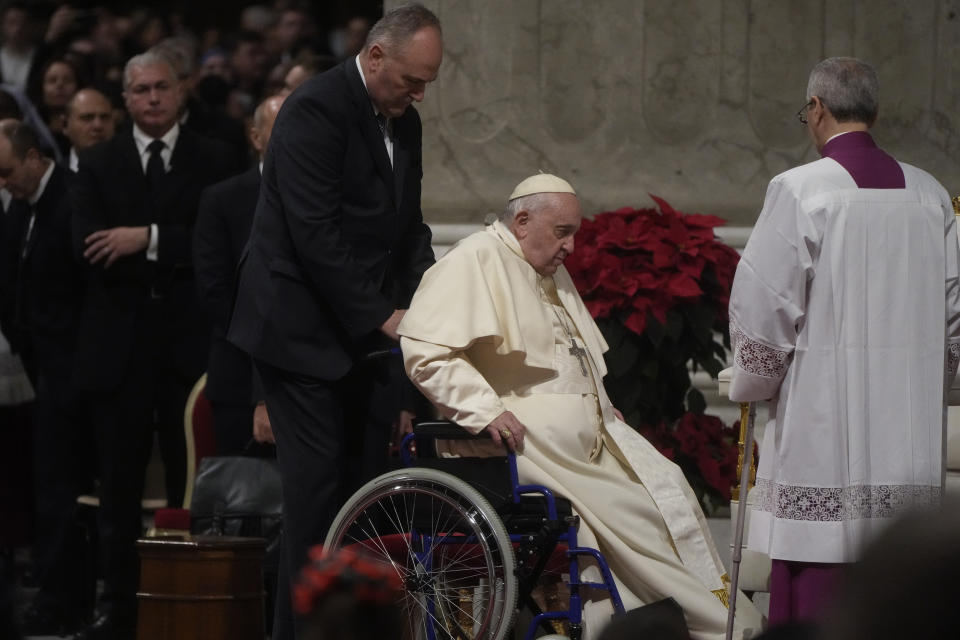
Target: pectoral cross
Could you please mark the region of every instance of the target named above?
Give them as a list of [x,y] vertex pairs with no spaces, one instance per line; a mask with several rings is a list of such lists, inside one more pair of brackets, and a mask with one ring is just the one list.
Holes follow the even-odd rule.
[[574,337],[570,336],[572,345],[567,352],[578,359],[582,374],[587,377],[588,373],[585,363],[585,357],[588,353],[585,349],[578,345]]

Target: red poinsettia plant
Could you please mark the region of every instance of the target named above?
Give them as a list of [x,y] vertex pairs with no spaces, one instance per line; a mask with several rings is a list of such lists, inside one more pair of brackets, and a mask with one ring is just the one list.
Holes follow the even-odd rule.
[[717,216],[680,213],[662,199],[651,195],[658,208],[624,208],[599,214],[583,222],[576,238],[576,250],[566,261],[567,268],[608,343],[606,387],[614,403],[632,425],[687,472],[688,479],[701,496],[709,495],[714,503],[729,499],[729,489],[736,473],[736,435],[717,418],[703,415],[706,400],[690,383],[690,366],[701,367],[715,377],[723,367],[729,345],[727,305],[738,258],[737,252],[716,238],[714,229],[726,222]]

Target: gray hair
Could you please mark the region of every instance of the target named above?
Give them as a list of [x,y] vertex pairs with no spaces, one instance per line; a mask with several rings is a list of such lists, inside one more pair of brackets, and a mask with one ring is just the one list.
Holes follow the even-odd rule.
[[386,12],[383,17],[375,23],[368,33],[363,49],[366,53],[375,44],[379,44],[386,52],[394,54],[408,42],[411,37],[423,28],[432,27],[442,34],[440,21],[433,12],[419,4],[405,4]]
[[131,81],[132,70],[136,68],[140,68],[157,65],[162,65],[167,67],[175,81],[179,80],[178,74],[173,64],[167,56],[160,52],[154,49],[150,50],[132,57],[128,60],[124,68],[123,79],[123,89],[128,91]]
[[551,193],[535,193],[510,200],[503,211],[499,215],[500,222],[507,224],[513,221],[518,213],[523,210],[533,213],[537,212],[551,205]]
[[870,64],[852,57],[834,57],[823,60],[812,69],[808,82],[807,93],[808,100],[814,96],[819,98],[838,122],[860,122],[871,126],[877,117],[879,102],[879,83],[876,71]]

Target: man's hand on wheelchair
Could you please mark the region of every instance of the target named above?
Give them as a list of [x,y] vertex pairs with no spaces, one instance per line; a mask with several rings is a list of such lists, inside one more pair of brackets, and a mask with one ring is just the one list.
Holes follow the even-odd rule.
[[256,441],[262,444],[275,443],[275,439],[273,433],[268,413],[264,403],[262,401],[256,405],[253,418],[253,436]]
[[510,411],[504,411],[485,428],[493,442],[497,444],[503,444],[510,450],[514,452],[522,452],[526,428]]
[[[413,432],[413,420],[417,417],[415,413],[406,409],[402,409],[399,413],[397,419],[393,422],[391,430],[391,438],[388,447],[391,455],[397,454],[401,443],[406,435]],[[410,445],[411,453],[416,453],[416,446],[414,442]]]

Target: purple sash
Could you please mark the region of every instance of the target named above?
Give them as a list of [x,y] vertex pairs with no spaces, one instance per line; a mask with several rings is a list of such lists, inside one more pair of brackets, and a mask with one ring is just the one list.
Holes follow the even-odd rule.
[[862,131],[855,131],[840,135],[830,140],[821,150],[821,155],[835,160],[850,174],[859,188],[884,189],[905,189],[905,179],[902,169],[895,159],[877,147],[869,133]]

